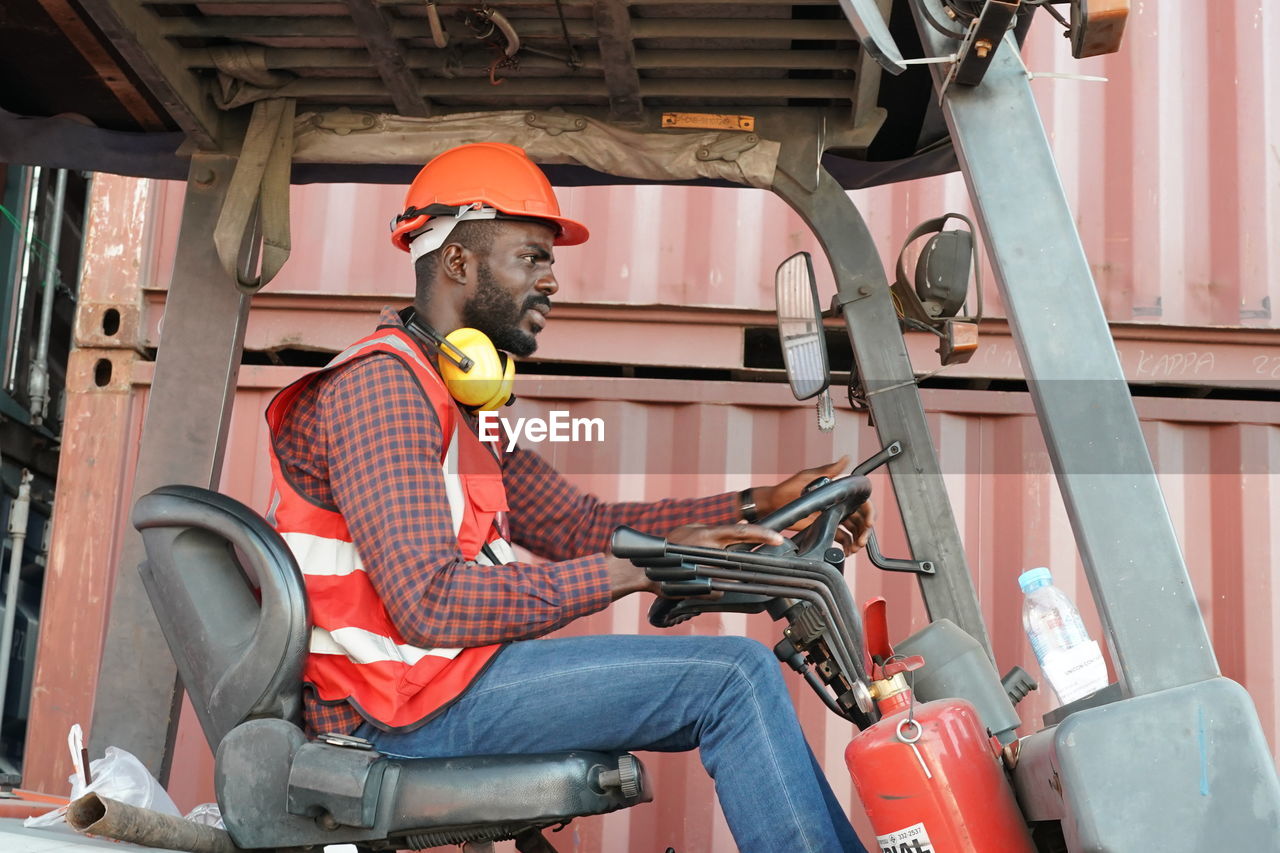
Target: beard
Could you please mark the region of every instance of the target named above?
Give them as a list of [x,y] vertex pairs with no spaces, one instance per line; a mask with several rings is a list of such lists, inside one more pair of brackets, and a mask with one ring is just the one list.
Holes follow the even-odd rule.
[[527,357],[536,351],[537,343],[534,334],[520,328],[519,323],[525,311],[540,305],[550,307],[550,298],[538,293],[530,294],[520,304],[497,282],[487,264],[481,262],[477,271],[478,288],[472,298],[463,306],[462,317],[464,324],[485,333],[497,349],[506,351],[518,357]]

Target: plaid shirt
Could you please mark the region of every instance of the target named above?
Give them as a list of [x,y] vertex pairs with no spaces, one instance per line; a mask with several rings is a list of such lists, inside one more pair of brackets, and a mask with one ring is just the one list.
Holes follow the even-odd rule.
[[[686,523],[732,523],[740,518],[737,494],[727,493],[707,498],[607,504],[575,488],[537,454],[519,447],[502,458],[503,478],[507,493],[511,541],[555,562],[536,564],[516,562],[491,567],[466,561],[459,552],[440,463],[442,436],[436,416],[410,371],[394,357],[376,353],[319,377],[299,396],[274,441],[284,474],[298,491],[320,504],[336,508],[343,515],[370,580],[405,642],[421,647],[467,647],[538,637],[607,606],[611,599],[604,549],[612,531],[621,524],[662,532]],[[305,690],[305,716],[310,731],[352,733],[363,720],[347,703],[327,705]],[[398,314],[384,308],[381,325],[401,325]]]

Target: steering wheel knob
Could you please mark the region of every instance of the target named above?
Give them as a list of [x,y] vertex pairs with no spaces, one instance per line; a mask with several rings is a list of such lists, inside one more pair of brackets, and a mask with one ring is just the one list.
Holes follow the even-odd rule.
[[815,479],[806,485],[802,490],[802,494],[807,494],[832,482],[831,478],[823,476]]

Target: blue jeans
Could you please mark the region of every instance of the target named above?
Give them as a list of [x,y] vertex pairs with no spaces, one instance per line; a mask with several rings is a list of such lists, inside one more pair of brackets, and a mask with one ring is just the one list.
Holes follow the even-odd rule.
[[411,733],[386,733],[364,724],[356,733],[373,741],[382,753],[403,757],[436,757],[590,750],[643,750],[671,752],[699,749],[701,761],[713,780],[726,820],[740,849],[749,853],[827,853],[831,851],[864,851],[805,740],[773,654],[757,641],[736,637],[699,637],[595,636],[518,642],[506,648],[458,701],[437,717]]

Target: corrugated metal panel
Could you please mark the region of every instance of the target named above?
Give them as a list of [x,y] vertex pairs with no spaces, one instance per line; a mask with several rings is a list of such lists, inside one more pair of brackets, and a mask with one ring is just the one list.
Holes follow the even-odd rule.
[[[840,412],[834,433],[818,434],[810,407],[790,400],[785,388],[775,385],[528,377],[514,413],[525,417],[558,410],[605,420],[605,442],[597,444],[543,444],[540,449],[572,479],[607,499],[647,499],[739,489],[848,454],[861,459],[876,450],[875,434],[855,414]],[[1280,474],[1280,417],[1265,403],[1141,399],[1137,404],[1224,673],[1246,684],[1255,700],[1274,751],[1280,724],[1276,652],[1280,638]],[[1050,565],[1060,585],[1079,602],[1095,638],[1101,632],[1027,395],[964,391],[931,391],[924,397],[1001,670],[1020,663],[1035,672],[1034,661],[1021,629],[1017,574],[1028,566]],[[619,814],[575,822],[557,841],[567,851],[675,849],[724,852],[734,849],[708,780],[694,756],[645,755],[657,786],[658,802]],[[261,510],[268,501],[266,434],[261,414],[273,391],[300,373],[295,368],[248,366],[241,373],[221,489]],[[852,727],[832,717],[796,678],[788,674],[806,732],[838,794],[863,826],[842,760]],[[884,594],[890,601],[891,635],[898,639],[926,624],[926,616],[912,578],[881,573],[858,557],[852,571],[858,600]],[[212,758],[188,708],[179,733],[172,792],[183,808],[211,798]],[[646,600],[632,597],[567,629],[568,634],[658,632],[645,621]],[[678,632],[748,635],[772,646],[778,627],[763,616],[724,615],[681,627]],[[874,475],[882,546],[891,556],[908,553],[886,477]],[[1041,693],[1022,704],[1026,733],[1053,703]],[[140,364],[137,379],[145,384],[151,371]]]
[[[1031,33],[1024,60],[1031,71],[1106,76],[1109,83],[1043,78],[1032,80],[1108,318],[1183,325],[1280,325],[1280,182],[1280,61],[1273,46],[1280,42],[1280,12],[1260,0],[1235,0],[1205,5],[1165,1],[1134,4],[1121,54],[1075,62],[1055,24],[1042,15]],[[755,308],[772,306],[772,269],[793,251],[816,248],[804,225],[773,195],[760,190],[716,190],[675,187],[604,187],[561,189],[562,207],[591,226],[594,236],[587,245],[560,252],[563,301],[686,304]],[[293,201],[294,257],[272,288],[281,291],[407,294],[413,289],[404,256],[388,245],[386,223],[400,210],[403,188],[339,185],[295,188]],[[971,210],[959,174],[855,193],[889,270],[905,234],[916,224],[948,210]],[[181,189],[170,184],[166,198],[158,281],[168,278]],[[993,283],[985,291],[993,315],[1001,312]]]

